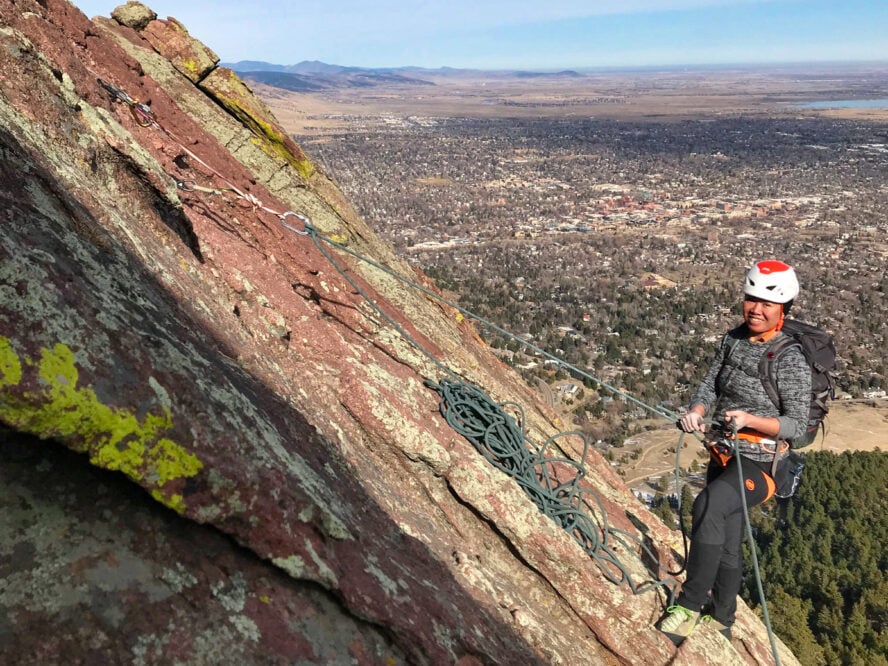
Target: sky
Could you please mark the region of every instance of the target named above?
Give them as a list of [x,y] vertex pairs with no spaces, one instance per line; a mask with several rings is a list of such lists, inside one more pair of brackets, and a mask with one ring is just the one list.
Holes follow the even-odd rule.
[[[373,0],[328,0],[324,2],[224,0],[145,0],[160,18],[174,16],[227,63],[254,59],[287,66],[311,59],[342,66],[375,67],[406,66],[536,70],[741,64],[888,61],[888,0]],[[122,1],[73,0],[87,16],[108,15]]]

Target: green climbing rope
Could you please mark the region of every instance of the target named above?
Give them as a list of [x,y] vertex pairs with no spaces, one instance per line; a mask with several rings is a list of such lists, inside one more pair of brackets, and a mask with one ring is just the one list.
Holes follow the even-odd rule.
[[[671,600],[676,586],[675,580],[661,580],[657,572],[650,572],[656,580],[638,585],[617,555],[614,541],[631,551],[629,541],[633,541],[650,561],[657,562],[658,558],[641,539],[630,533],[608,525],[606,509],[599,495],[583,481],[587,474],[585,463],[590,446],[583,434],[577,431],[566,431],[549,438],[538,448],[530,441],[522,424],[524,420],[520,407],[511,403],[497,404],[478,388],[462,381],[444,378],[438,384],[428,379],[426,383],[440,394],[440,411],[449,425],[473,444],[488,462],[514,479],[536,505],[540,512],[549,517],[564,529],[598,565],[608,579],[617,584],[627,584],[634,594],[657,588],[666,588]],[[558,438],[578,436],[585,443],[580,461],[548,453]],[[572,469],[573,473],[566,481],[560,481],[556,470]],[[518,419],[507,413],[503,407],[516,406],[522,416]],[[597,506],[598,514],[594,519],[586,509],[592,499]]]

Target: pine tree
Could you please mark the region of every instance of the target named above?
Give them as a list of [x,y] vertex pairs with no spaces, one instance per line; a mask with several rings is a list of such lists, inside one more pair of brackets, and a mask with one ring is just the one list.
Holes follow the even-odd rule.
[[807,666],[826,666],[827,662],[823,649],[819,646],[815,637],[808,624],[809,607],[801,600],[788,594],[782,587],[778,587],[770,593],[769,606],[769,613],[774,631],[781,636],[801,663]]
[[681,501],[680,515],[679,518],[686,534],[690,534],[691,530],[692,516],[694,497],[690,484],[683,484],[680,497]]

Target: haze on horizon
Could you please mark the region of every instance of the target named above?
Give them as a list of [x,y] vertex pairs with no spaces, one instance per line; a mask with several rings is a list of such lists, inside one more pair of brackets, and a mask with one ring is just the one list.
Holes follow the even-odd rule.
[[[257,60],[288,66],[309,59],[342,66],[501,69],[566,69],[743,64],[888,61],[888,3],[883,0],[600,0],[553,0],[547,3],[525,0],[450,0],[446,3],[409,0],[379,0],[371,9],[361,0],[342,0],[312,5],[310,10],[285,0],[265,0],[262,4],[237,0],[150,0],[146,3],[162,18],[173,15],[226,62]],[[75,0],[75,4],[88,16],[107,15],[122,2],[111,0]]]

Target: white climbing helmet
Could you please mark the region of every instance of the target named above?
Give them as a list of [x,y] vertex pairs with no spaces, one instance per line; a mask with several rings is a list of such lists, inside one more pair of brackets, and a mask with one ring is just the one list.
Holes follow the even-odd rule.
[[773,260],[759,261],[748,271],[744,284],[744,294],[770,302],[784,304],[795,299],[799,292],[799,283],[793,268],[781,261]]

